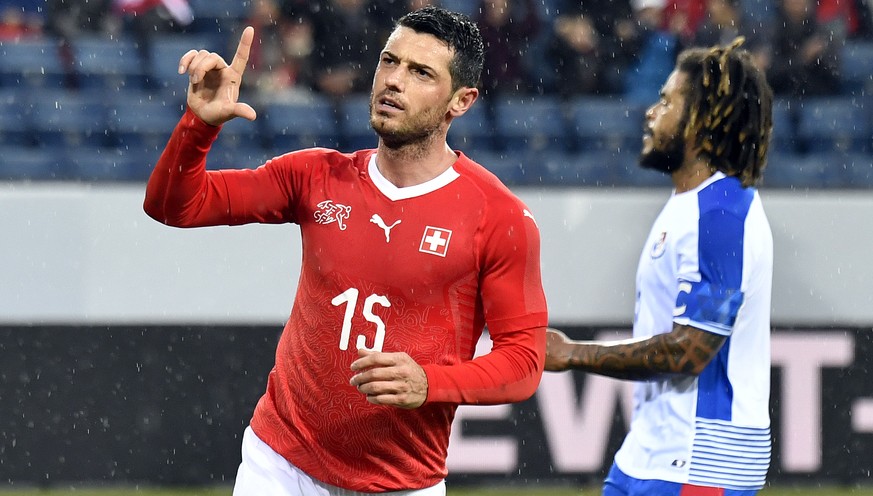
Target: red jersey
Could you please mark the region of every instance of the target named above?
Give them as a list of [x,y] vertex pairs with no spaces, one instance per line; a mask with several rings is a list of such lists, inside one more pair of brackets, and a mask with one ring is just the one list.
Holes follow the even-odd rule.
[[[277,452],[311,476],[326,483],[356,491],[379,492],[430,487],[444,478],[450,427],[457,404],[493,404],[525,400],[534,393],[543,372],[547,310],[541,281],[539,231],[529,210],[495,176],[462,155],[448,171],[425,184],[399,189],[382,177],[375,164],[375,149],[348,154],[326,149],[307,149],[277,157],[255,170],[205,171],[205,155],[219,131],[188,112],[175,130],[148,183],[145,208],[151,216],[167,224],[185,227],[253,223],[294,223],[300,225],[303,247],[302,266],[294,305],[278,346],[275,364],[251,422],[254,432]],[[424,368],[429,383],[426,404],[411,410],[370,404],[349,382],[358,347],[387,352],[405,352]],[[494,345],[491,354],[472,360],[475,347],[486,323]]]

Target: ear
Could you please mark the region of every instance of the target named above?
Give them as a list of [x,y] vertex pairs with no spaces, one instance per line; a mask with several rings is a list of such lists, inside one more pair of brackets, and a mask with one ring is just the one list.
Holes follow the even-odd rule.
[[451,117],[454,118],[461,116],[470,108],[477,99],[479,95],[479,91],[477,88],[463,87],[455,91],[449,104],[448,112]]

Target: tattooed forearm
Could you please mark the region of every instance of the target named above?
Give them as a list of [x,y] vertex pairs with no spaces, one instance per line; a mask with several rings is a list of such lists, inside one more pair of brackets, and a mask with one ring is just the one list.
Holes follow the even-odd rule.
[[638,380],[654,379],[667,375],[698,375],[723,345],[725,337],[685,326],[677,325],[672,332],[658,335],[644,340],[617,342],[579,342],[570,357],[570,366],[574,368],[621,379]]

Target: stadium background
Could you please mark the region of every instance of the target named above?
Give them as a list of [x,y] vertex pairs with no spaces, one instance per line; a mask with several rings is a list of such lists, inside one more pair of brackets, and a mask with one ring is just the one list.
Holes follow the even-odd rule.
[[[160,96],[128,88],[125,83],[142,76],[129,63],[134,46],[126,40],[86,40],[82,66],[105,91],[85,94],[58,90],[54,43],[0,43],[0,275],[0,479],[9,488],[122,487],[121,494],[145,487],[227,486],[238,462],[240,434],[263,387],[278,334],[290,308],[299,260],[299,239],[293,227],[269,226],[176,231],[147,220],[141,209],[144,178],[179,113],[184,79],[175,75],[175,60],[195,39],[188,35],[155,40],[162,53],[155,77],[166,77]],[[868,485],[873,467],[873,390],[870,385],[873,350],[873,266],[868,259],[873,240],[873,120],[868,102],[873,73],[872,45],[860,41],[844,47],[846,90],[840,97],[777,102],[773,155],[762,191],[775,236],[773,411],[774,461],[770,479],[776,487],[855,487]],[[610,98],[581,98],[568,108],[545,95],[500,104],[510,150],[498,152],[481,145],[490,138],[480,115],[465,116],[451,132],[452,143],[494,169],[532,208],[542,229],[544,276],[552,323],[581,338],[627,332],[632,309],[633,273],[643,237],[669,191],[665,178],[638,170],[634,164],[641,110]],[[588,486],[600,480],[623,433],[627,404],[626,385],[588,375],[547,375],[535,398],[519,405],[460,409],[450,453],[451,485],[458,488],[501,486]],[[288,146],[336,139],[334,125],[340,121],[358,143],[374,142],[361,111],[367,104],[356,96],[337,109],[317,100],[267,110],[258,125],[236,123],[226,126],[210,167],[256,165],[273,149],[247,146],[266,133]],[[221,25],[241,3],[191,2]],[[568,138],[585,144],[579,152],[555,151]],[[813,153],[791,153],[797,139],[808,142]]]

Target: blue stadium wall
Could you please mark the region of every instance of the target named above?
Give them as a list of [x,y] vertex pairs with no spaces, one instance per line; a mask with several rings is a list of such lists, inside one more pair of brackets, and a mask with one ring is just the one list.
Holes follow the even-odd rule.
[[[281,328],[292,301],[301,249],[294,226],[256,226],[179,230],[158,225],[141,214],[142,185],[103,187],[72,184],[34,185],[11,183],[0,186],[0,272],[0,480],[16,486],[108,483],[170,485],[230,484],[239,461],[240,436],[263,389]],[[868,259],[873,240],[873,196],[867,192],[764,191],[764,200],[774,233],[775,249],[772,403],[774,449],[772,483],[868,483],[873,447],[873,266]],[[593,483],[602,477],[623,435],[629,411],[629,383],[583,374],[547,374],[534,398],[517,405],[459,408],[452,436],[449,462],[451,483]],[[520,189],[519,193],[535,214],[543,235],[543,274],[553,324],[580,338],[627,335],[633,304],[633,275],[642,240],[669,191],[656,189]],[[480,353],[487,353],[488,339],[482,339]]]

